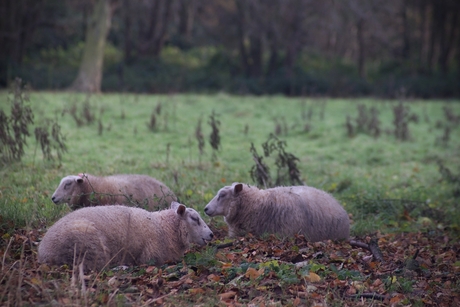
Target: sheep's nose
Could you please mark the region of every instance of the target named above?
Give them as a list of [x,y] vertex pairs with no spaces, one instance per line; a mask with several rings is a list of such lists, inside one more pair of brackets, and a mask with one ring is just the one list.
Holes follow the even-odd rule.
[[205,214],[208,210],[208,208],[206,206],[204,209]]
[[211,232],[210,237],[213,238],[214,236],[213,232],[212,234]]
[[52,200],[55,204],[56,202],[56,197],[54,196],[52,196]]

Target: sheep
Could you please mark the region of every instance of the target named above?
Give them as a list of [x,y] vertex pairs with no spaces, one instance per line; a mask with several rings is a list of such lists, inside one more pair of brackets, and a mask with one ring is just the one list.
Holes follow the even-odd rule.
[[347,213],[337,200],[324,191],[308,186],[277,187],[263,190],[240,183],[233,183],[232,186],[226,186],[219,190],[217,194],[206,206],[204,210],[207,215],[212,217],[222,215],[229,228],[229,237],[245,235],[247,232],[260,237],[263,233],[273,233],[287,237],[298,233],[304,235],[306,239],[312,242],[330,239],[347,239],[349,235],[350,220]]
[[81,208],[66,215],[49,228],[38,247],[38,263],[47,265],[82,264],[84,271],[94,270],[99,271],[106,267],[125,265],[138,265],[152,262],[156,265],[161,265],[167,262],[180,260],[192,242],[203,247],[214,237],[213,233],[202,219],[197,211],[173,201],[169,209],[153,212],[139,208],[120,205],[89,207]]
[[55,191],[52,196],[52,201],[56,204],[68,203],[72,209],[77,209],[82,207],[113,204],[133,205],[147,209],[151,211],[168,207],[171,201],[177,201],[175,194],[163,183],[154,178],[146,175],[130,174],[123,174],[103,177],[99,177],[88,174],[79,174],[64,177]]

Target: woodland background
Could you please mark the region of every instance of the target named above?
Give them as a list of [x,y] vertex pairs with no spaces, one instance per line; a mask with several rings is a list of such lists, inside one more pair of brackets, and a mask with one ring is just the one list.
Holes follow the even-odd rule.
[[222,91],[240,94],[273,94],[329,96],[357,96],[366,95],[396,97],[401,94],[423,98],[460,96],[460,2],[455,0],[345,0],[341,1],[287,0],[217,0],[213,1],[195,0],[5,0],[0,3],[0,87],[6,88],[18,75],[34,89],[56,90],[70,88],[83,92],[118,91],[161,93],[194,92],[209,93]]
[[[460,103],[460,0],[213,0],[1,0],[0,11],[0,306],[52,305],[93,306],[186,306],[456,306],[460,305]],[[185,205],[196,208],[217,236],[207,247],[188,251],[182,261],[157,267],[148,263],[123,270],[109,269],[83,276],[74,266],[51,267],[37,263],[37,247],[47,228],[71,209],[67,206],[55,206],[49,198],[63,176],[82,172],[98,174],[135,173],[152,175],[169,185]],[[230,240],[224,219],[204,216],[203,209],[221,187],[235,181],[263,185],[254,162],[267,165],[273,184],[294,184],[292,176],[334,195],[350,214],[352,242],[308,242],[301,236],[290,238],[248,236]],[[276,149],[267,156],[266,148]]]

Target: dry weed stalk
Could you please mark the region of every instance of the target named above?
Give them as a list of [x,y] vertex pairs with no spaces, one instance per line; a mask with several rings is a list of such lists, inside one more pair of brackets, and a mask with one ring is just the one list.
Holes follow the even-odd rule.
[[3,110],[0,110],[0,157],[4,162],[13,161],[20,161],[25,153],[24,149],[27,144],[27,137],[30,136],[29,130],[29,126],[34,123],[34,115],[30,106],[26,104],[29,100],[26,87],[23,88],[21,79],[16,78],[11,91],[13,95],[12,99],[8,95],[11,105],[11,112],[10,117],[6,115]]

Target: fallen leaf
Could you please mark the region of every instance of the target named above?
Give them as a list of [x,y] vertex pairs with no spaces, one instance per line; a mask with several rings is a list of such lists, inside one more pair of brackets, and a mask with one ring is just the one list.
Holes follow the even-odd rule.
[[311,282],[313,283],[321,281],[321,277],[315,273],[313,272],[309,272],[309,275],[306,276],[306,279]]
[[257,270],[253,268],[248,268],[245,274],[245,277],[250,278],[248,279],[253,280],[257,278],[263,274],[265,269],[263,268],[259,268],[261,269]]
[[117,276],[115,276],[111,277],[108,281],[109,282],[107,282],[110,287],[116,288],[120,285],[120,281],[119,283]]
[[220,280],[220,276],[218,276],[214,274],[209,274],[211,275],[208,275],[207,279],[210,281],[219,282]]
[[267,286],[260,286],[256,287],[257,290],[262,291],[267,291],[268,287],[267,289]]
[[228,253],[226,256],[227,259],[230,260],[234,260],[235,258],[235,254],[231,253]]
[[155,270],[156,267],[154,266],[149,266],[148,268],[147,266],[146,272],[149,273]]
[[395,296],[390,299],[390,304],[395,304],[400,302],[402,298],[402,296],[398,294],[398,295]]
[[319,299],[323,298],[321,294],[317,293],[313,292],[315,293],[311,293],[310,296],[312,299]]
[[374,287],[378,287],[379,286],[383,283],[380,279],[376,279],[372,284]]
[[35,285],[40,285],[42,284],[41,280],[38,279],[34,277],[32,278],[31,278],[30,282]]
[[363,282],[361,281],[353,281],[352,283],[353,287],[354,287],[359,291],[363,289],[364,287]]
[[227,292],[224,293],[220,294],[219,295],[220,299],[222,300],[226,300],[233,299],[237,293],[236,291],[231,291]]
[[222,268],[225,269],[232,268],[233,267],[232,263],[222,263]]
[[346,292],[348,296],[349,295],[352,295],[357,293],[356,289],[353,287],[349,287]]
[[193,288],[188,290],[189,293],[194,295],[206,293],[205,292],[202,288]]
[[50,267],[46,264],[41,264],[39,267],[39,271],[44,272],[42,273],[46,273],[50,271]]

